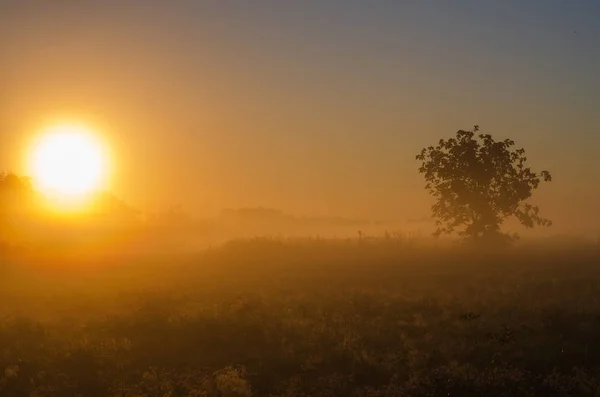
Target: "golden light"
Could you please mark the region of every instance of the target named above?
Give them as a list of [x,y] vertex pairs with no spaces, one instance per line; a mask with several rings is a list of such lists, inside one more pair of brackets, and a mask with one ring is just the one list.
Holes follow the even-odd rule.
[[90,129],[81,126],[71,125],[59,125],[46,129],[34,144],[29,156],[29,171],[36,188],[49,198],[61,200],[77,200],[106,186],[108,170],[108,157],[103,145]]

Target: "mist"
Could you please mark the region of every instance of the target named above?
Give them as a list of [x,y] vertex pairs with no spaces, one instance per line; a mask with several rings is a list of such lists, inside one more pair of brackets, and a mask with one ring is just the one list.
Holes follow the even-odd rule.
[[251,1],[208,2],[4,0],[0,2],[0,396],[183,397],[591,396],[600,396],[600,167],[596,166],[600,150],[599,5],[592,2],[455,2]]

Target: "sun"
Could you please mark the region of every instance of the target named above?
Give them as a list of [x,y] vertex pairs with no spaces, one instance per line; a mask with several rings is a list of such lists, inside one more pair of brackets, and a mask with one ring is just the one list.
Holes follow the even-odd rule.
[[57,199],[78,199],[103,188],[106,181],[108,166],[108,160],[103,145],[89,128],[73,125],[58,125],[44,130],[33,146],[29,158],[30,173],[36,188],[49,197]]

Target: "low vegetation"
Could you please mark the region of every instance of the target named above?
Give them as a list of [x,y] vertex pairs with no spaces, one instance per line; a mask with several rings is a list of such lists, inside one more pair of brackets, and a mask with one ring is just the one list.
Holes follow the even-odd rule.
[[384,239],[364,241],[238,241],[198,255],[129,256],[108,253],[92,258],[4,253],[0,273],[0,395],[7,396],[369,396],[600,396],[600,258],[594,247],[550,249],[516,248],[503,254],[465,251],[449,247],[427,248]]

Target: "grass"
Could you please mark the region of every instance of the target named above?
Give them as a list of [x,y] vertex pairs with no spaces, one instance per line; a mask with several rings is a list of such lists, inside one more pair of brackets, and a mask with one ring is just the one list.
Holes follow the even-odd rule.
[[233,242],[201,254],[129,256],[108,253],[94,258],[24,254],[5,256],[0,272],[0,395],[7,396],[463,396],[599,396],[600,390],[600,256],[592,249],[525,248],[501,254],[467,252],[456,249],[406,246],[387,239],[363,242],[250,240]]

